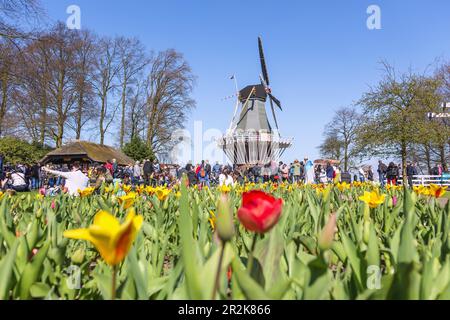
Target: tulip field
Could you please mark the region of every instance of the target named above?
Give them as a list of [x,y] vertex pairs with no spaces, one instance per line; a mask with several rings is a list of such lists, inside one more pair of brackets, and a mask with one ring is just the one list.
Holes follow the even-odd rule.
[[38,194],[0,194],[0,299],[11,300],[45,299],[82,300],[116,299],[127,300],[170,300],[174,299],[203,300],[217,299],[228,300],[282,300],[450,299],[450,208],[448,191],[438,186],[418,187],[411,190],[398,187],[380,188],[371,184],[303,185],[265,183],[232,187],[202,188],[181,186],[174,189],[112,185],[104,187],[96,194],[93,189],[82,190],[79,198],[67,196],[45,197]]

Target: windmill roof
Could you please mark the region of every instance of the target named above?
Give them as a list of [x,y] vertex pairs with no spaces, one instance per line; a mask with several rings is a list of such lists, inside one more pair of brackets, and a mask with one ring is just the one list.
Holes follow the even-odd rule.
[[247,86],[241,90],[240,89],[239,96],[241,102],[245,102],[249,97],[253,89],[255,89],[255,91],[250,98],[261,100],[265,102],[267,98],[267,93],[263,85],[260,84],[256,85],[251,85]]

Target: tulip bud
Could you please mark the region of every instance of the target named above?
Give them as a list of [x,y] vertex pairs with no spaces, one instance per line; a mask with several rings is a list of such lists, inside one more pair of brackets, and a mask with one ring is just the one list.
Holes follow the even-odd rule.
[[370,236],[370,226],[371,224],[369,220],[365,220],[367,221],[364,221],[363,230],[363,242],[367,245],[368,245]]
[[394,207],[394,203],[393,198],[390,198],[388,201],[388,208],[391,209]]
[[397,204],[398,202],[398,200],[397,196],[393,196],[392,199],[394,208]]
[[233,215],[228,197],[225,195],[223,193],[219,201],[218,206],[216,221],[216,226],[218,234],[220,239],[225,242],[230,241],[233,237],[235,233],[235,229],[233,221]]
[[79,249],[75,251],[71,257],[71,261],[75,264],[81,264],[83,262],[85,255],[85,250],[83,248],[79,248]]
[[318,239],[318,243],[320,250],[324,251],[330,249],[334,240],[334,238],[337,226],[337,217],[335,213],[333,213],[330,217],[327,223],[321,233]]
[[418,202],[417,201],[417,193],[416,192],[412,192],[411,194],[411,198],[414,203]]

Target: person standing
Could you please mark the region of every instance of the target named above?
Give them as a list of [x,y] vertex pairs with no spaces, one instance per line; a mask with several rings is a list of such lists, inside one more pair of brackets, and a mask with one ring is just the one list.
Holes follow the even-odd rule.
[[199,182],[202,186],[206,185],[206,186],[210,187],[209,176],[207,171],[205,167],[207,166],[202,165],[197,175],[197,178]]
[[364,167],[360,167],[359,170],[359,178],[361,183],[364,183],[365,181],[365,172],[363,168]]
[[381,185],[381,187],[384,187],[385,186],[385,182],[387,170],[387,166],[380,160],[379,161],[378,167],[377,171],[379,176],[379,180]]
[[306,157],[305,158],[305,183],[308,184],[313,184],[315,179],[314,165],[313,162]]
[[224,169],[222,174],[220,174],[219,179],[219,185],[222,186],[232,186],[234,185],[234,181],[232,175],[231,177],[230,173],[228,169]]
[[282,178],[283,182],[287,182],[289,178],[289,168],[287,164],[283,163],[280,168]]
[[114,174],[113,169],[113,165],[111,160],[108,160],[105,165],[104,167],[109,171],[112,176]]
[[119,167],[116,159],[113,159],[112,162],[112,175],[114,179],[120,178],[119,177]]
[[72,196],[79,196],[78,190],[82,190],[86,189],[89,185],[89,178],[80,170],[80,166],[78,162],[73,164],[71,172],[67,172],[59,171],[52,170],[46,167],[43,167],[43,171],[50,173],[59,177],[63,177],[65,180],[65,186],[68,190],[68,194]]
[[261,173],[262,169],[262,167],[260,163],[257,163],[252,169],[251,168],[254,179],[254,182],[257,183],[261,183],[262,181]]
[[204,167],[208,176],[209,176],[210,178],[211,174],[212,169],[210,163],[209,165],[209,160],[206,160],[205,163]]
[[143,170],[144,178],[144,182],[147,186],[151,185],[151,181],[154,170],[154,167],[151,161],[147,159],[144,163]]
[[220,174],[221,172],[221,164],[220,166],[219,162],[215,162],[217,163],[214,165],[212,170],[215,176],[216,174],[217,178]]
[[135,184],[139,184],[139,182],[141,179],[142,173],[139,160],[138,162],[137,160],[133,168],[133,183]]
[[326,175],[327,183],[329,184],[333,182],[335,171],[333,167],[330,162],[328,162],[326,168]]
[[397,185],[397,181],[399,173],[399,170],[397,166],[392,162],[391,162],[387,168],[386,173],[387,180],[388,184],[395,185]]
[[34,190],[39,189],[40,187],[40,168],[39,164],[35,163],[31,168],[31,189]]
[[367,179],[369,182],[373,182],[374,180],[374,174],[372,168],[372,166],[369,166],[368,168],[367,175]]

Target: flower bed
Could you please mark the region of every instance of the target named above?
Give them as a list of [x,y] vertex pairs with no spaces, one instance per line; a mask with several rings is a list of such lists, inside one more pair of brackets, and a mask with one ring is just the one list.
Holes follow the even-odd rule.
[[434,186],[405,191],[401,188],[391,187],[386,190],[367,184],[340,184],[335,186],[276,184],[250,184],[233,188],[186,188],[184,184],[178,189],[140,187],[134,188],[104,187],[99,194],[86,189],[78,199],[67,196],[46,197],[30,195],[1,195],[0,218],[0,299],[212,299],[379,299],[450,299],[450,207],[445,189]]

